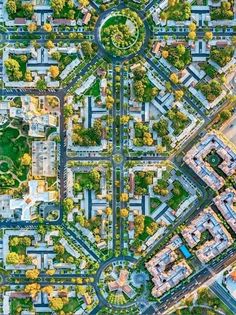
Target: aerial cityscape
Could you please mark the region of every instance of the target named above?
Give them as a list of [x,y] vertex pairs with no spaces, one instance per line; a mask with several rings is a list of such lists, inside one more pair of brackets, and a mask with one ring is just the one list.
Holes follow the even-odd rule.
[[109,315],[236,315],[236,0],[0,0],[0,256],[0,315]]

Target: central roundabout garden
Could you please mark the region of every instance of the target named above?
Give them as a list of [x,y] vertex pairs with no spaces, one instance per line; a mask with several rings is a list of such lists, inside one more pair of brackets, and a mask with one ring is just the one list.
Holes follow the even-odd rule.
[[144,24],[142,20],[138,14],[134,11],[130,10],[129,7],[121,10],[113,12],[106,17],[103,21],[101,25],[100,32],[100,39],[103,46],[106,51],[114,56],[127,56],[135,53],[139,51],[144,43],[145,35],[145,29]]

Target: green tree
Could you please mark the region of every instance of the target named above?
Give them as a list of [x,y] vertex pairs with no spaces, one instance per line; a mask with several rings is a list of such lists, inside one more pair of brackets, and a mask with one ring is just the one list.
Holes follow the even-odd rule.
[[69,198],[65,198],[67,199],[64,199],[63,204],[64,208],[67,212],[71,211],[74,207],[74,204],[73,199]]
[[45,90],[47,87],[46,81],[43,79],[39,79],[36,84],[37,89],[41,90]]

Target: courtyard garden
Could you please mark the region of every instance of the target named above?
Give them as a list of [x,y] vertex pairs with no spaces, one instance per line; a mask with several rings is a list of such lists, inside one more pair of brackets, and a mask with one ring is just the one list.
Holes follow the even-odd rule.
[[135,193],[138,194],[143,195],[148,193],[148,187],[150,184],[151,186],[153,182],[154,172],[150,171],[151,172],[144,172],[140,171],[135,173]]
[[73,142],[75,145],[86,146],[97,146],[101,144],[102,132],[102,124],[101,120],[97,119],[94,123],[92,127],[86,128],[81,124],[74,124],[73,127],[73,133],[72,138]]
[[234,48],[231,46],[227,46],[223,48],[219,48],[214,46],[211,49],[210,54],[210,58],[220,66],[223,67],[231,60],[234,54]]
[[191,57],[191,53],[190,49],[185,47],[185,45],[181,44],[176,45],[178,46],[166,46],[162,52],[162,56],[167,59],[167,61],[179,70],[183,70],[184,69],[190,64],[192,59]]
[[154,198],[150,198],[150,211],[151,215],[162,203],[161,200],[155,197]]
[[183,202],[189,197],[189,193],[187,192],[179,181],[174,181],[173,184],[174,187],[172,191],[172,196],[168,201],[167,203],[172,209],[177,210],[181,204]]
[[28,156],[29,152],[29,148],[28,139],[20,133],[18,129],[8,126],[5,128],[0,130],[0,177],[1,181],[0,184],[0,188],[6,189],[10,187],[15,188],[19,186],[21,182],[26,181],[29,170],[29,164],[22,158]]
[[81,192],[86,189],[90,190],[94,190],[97,192],[99,192],[100,188],[100,184],[101,174],[98,170],[94,169],[89,172],[81,172],[75,173],[75,179],[74,190],[77,195],[80,191]]
[[189,20],[191,15],[191,5],[189,2],[185,1],[175,1],[174,0],[173,5],[169,5],[167,9],[161,13],[161,17],[163,20],[167,20],[182,21]]
[[34,307],[33,308],[33,303],[31,298],[15,298],[11,300],[10,313],[12,315],[18,315],[22,313],[20,312],[27,311],[32,311]]
[[69,313],[73,314],[82,306],[83,302],[83,300],[82,299],[74,298],[70,298],[68,303],[64,304],[63,309],[63,310],[65,314],[69,314]]
[[205,97],[206,98],[208,102],[213,102],[222,92],[222,86],[217,80],[213,80],[210,82],[202,82],[198,84],[197,85],[197,89],[199,89]]

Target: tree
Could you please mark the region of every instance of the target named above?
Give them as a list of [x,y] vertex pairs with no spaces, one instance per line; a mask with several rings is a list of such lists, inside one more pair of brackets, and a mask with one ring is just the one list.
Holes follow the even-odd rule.
[[183,98],[184,94],[185,93],[181,90],[176,90],[175,92],[175,96],[176,100],[181,100]]
[[48,269],[46,272],[47,275],[53,276],[55,273],[55,269]]
[[53,310],[58,311],[62,310],[64,305],[62,298],[56,297],[52,297],[54,298],[50,298],[50,306]]
[[73,114],[73,106],[70,104],[66,104],[64,107],[64,115],[66,118],[72,116]]
[[165,147],[161,146],[163,145],[158,145],[156,148],[156,153],[161,154],[163,154],[165,151]]
[[20,81],[18,80],[22,79],[23,75],[22,71],[17,70],[13,72],[12,77],[13,75],[13,80]]
[[152,222],[146,229],[147,234],[151,236],[152,235],[157,231],[158,225],[156,222]]
[[177,45],[176,49],[177,47],[177,51],[179,55],[183,55],[185,53],[186,49],[184,45],[181,44]]
[[172,73],[170,76],[170,80],[175,84],[178,84],[179,80],[178,75],[176,73]]
[[128,217],[129,213],[129,212],[126,208],[122,208],[121,210],[120,208],[120,216],[124,218],[127,217]]
[[167,59],[169,55],[169,52],[167,50],[163,50],[162,53],[162,57],[165,59]]
[[28,32],[30,32],[31,33],[37,30],[37,24],[35,23],[32,23],[28,24],[28,28],[27,26]]
[[14,252],[9,252],[6,258],[7,265],[8,264],[14,264],[14,265],[19,263],[19,256],[18,254]]
[[52,27],[50,23],[44,23],[43,28],[46,32],[51,32],[52,31]]
[[107,109],[111,109],[113,106],[114,102],[114,98],[113,97],[108,95],[105,100],[105,102]]
[[38,269],[34,269],[30,270],[27,270],[25,274],[28,279],[32,279],[33,280],[38,278],[39,274],[40,273]]
[[45,294],[51,295],[53,291],[53,287],[51,286],[45,286],[47,287],[42,288],[42,292],[47,293]]
[[41,90],[45,90],[47,87],[46,81],[43,79],[39,79],[36,84],[37,89]]
[[220,114],[220,119],[223,121],[225,121],[229,119],[232,115],[232,113],[228,110],[223,110]]
[[59,15],[60,13],[63,9],[65,5],[65,0],[51,0],[50,4],[52,8],[56,15]]
[[54,247],[54,251],[59,255],[63,255],[65,253],[65,249],[63,245],[59,244],[56,244]]
[[112,200],[112,194],[107,194],[106,197],[106,199],[108,202]]
[[45,45],[45,46],[47,49],[51,49],[54,48],[54,43],[50,40],[48,40]]
[[189,24],[189,30],[190,32],[195,31],[196,31],[197,26],[195,26],[197,25],[193,22]]
[[4,64],[6,68],[8,73],[12,73],[19,70],[20,69],[20,65],[19,65],[18,61],[12,58],[9,58],[5,60]]
[[22,156],[21,161],[22,165],[26,166],[30,165],[31,161],[31,156],[27,153],[26,153]]
[[95,169],[93,169],[89,174],[89,178],[93,184],[95,183],[99,183],[100,181],[101,175],[99,171]]
[[153,144],[153,140],[154,141],[150,132],[144,132],[143,137],[143,144],[147,146],[151,146]]
[[120,197],[120,201],[123,202],[127,202],[129,198],[128,194],[126,193],[121,193]]
[[141,101],[144,95],[145,91],[145,87],[142,81],[143,80],[135,80],[133,86],[136,97],[137,95],[138,100],[140,100]]
[[80,0],[78,1],[81,6],[84,7],[85,7],[89,5],[89,0]]
[[34,283],[26,285],[24,291],[29,294],[30,294],[33,299],[36,297],[39,292],[41,288],[40,284],[36,283]]
[[79,285],[81,286],[76,286],[76,290],[77,294],[82,295],[84,295],[85,294],[87,290],[86,286],[83,286]]
[[59,70],[58,66],[52,66],[54,65],[50,66],[49,70],[51,77],[55,79],[57,76],[58,78],[59,73]]
[[30,70],[26,70],[25,75],[25,81],[28,82],[32,82],[33,80],[32,74]]
[[129,122],[130,118],[130,116],[126,115],[124,115],[120,117],[120,123],[123,124],[127,124]]
[[63,200],[63,205],[64,209],[68,212],[72,210],[74,207],[74,202],[72,198],[67,198]]
[[14,15],[16,13],[17,9],[16,1],[14,0],[8,0],[6,3],[6,9],[8,14],[10,15]]
[[166,21],[167,19],[167,13],[163,11],[160,13],[160,18],[162,21]]
[[32,16],[34,12],[34,8],[32,4],[33,3],[23,3],[22,6],[22,10],[25,18],[30,19]]
[[135,235],[136,237],[143,233],[144,231],[145,226],[144,223],[144,219],[145,219],[144,215],[138,215],[134,217],[136,218],[134,220],[135,228]]
[[54,51],[51,55],[53,59],[58,60],[56,61],[60,61],[61,57],[61,53],[58,51]]
[[209,31],[205,32],[204,40],[205,39],[207,41],[209,41],[213,39],[213,33]]
[[107,207],[105,211],[106,215],[109,216],[112,214],[112,208],[108,207]]
[[190,32],[189,32],[188,36],[190,40],[193,40],[193,42],[196,38],[196,32],[192,31]]
[[83,43],[82,41],[81,47],[83,54],[87,57],[91,57],[94,52],[94,50],[92,46],[92,43],[88,41],[84,41]]

